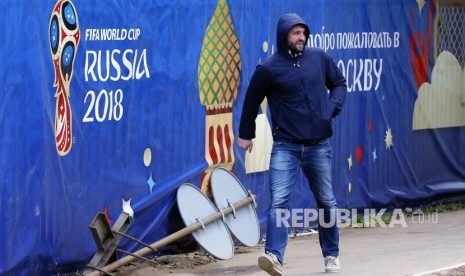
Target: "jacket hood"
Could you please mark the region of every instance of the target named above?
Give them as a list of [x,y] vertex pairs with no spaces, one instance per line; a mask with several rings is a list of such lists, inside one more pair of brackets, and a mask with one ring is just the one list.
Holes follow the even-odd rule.
[[307,44],[309,32],[309,28],[303,19],[298,15],[294,13],[288,13],[290,14],[285,14],[280,17],[278,21],[277,30],[277,35],[276,39],[278,52],[283,55],[288,56],[289,48],[287,44],[287,36],[290,29],[296,25],[302,25],[306,30],[307,35],[305,45]]

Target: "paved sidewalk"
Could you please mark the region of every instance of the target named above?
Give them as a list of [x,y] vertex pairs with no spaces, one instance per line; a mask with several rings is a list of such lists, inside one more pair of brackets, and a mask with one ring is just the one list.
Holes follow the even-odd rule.
[[[406,217],[407,227],[403,227],[398,224],[392,228],[341,228],[340,243],[341,272],[335,275],[387,275],[414,275],[449,267],[459,264],[465,264],[465,210],[450,212],[440,213],[435,217],[430,215]],[[323,260],[321,256],[317,235],[312,235],[306,238],[300,238],[290,239],[283,268],[285,275],[326,275],[323,271]],[[178,275],[182,276],[197,275],[267,275],[257,267],[257,258],[262,254],[263,244],[240,254],[236,254],[231,260],[223,260],[196,268],[187,272],[175,271],[164,275]]]

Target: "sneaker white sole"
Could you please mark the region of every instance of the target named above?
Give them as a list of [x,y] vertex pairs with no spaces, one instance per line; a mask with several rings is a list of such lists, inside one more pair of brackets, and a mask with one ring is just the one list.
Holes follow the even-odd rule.
[[283,275],[281,271],[275,268],[272,261],[265,256],[260,256],[258,260],[258,264],[260,268],[269,274],[273,276],[281,276]]
[[340,269],[334,270],[328,269],[324,271],[326,272],[324,273],[336,273],[340,272]]

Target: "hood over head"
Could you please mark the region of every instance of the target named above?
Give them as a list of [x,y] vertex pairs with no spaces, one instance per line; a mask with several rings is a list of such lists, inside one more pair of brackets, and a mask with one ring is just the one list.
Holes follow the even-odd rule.
[[303,19],[298,15],[294,13],[289,13],[281,16],[278,21],[276,43],[277,41],[277,48],[280,53],[284,55],[287,55],[289,51],[289,48],[287,44],[287,36],[290,29],[296,25],[302,25],[306,30],[307,36],[305,42],[306,46],[308,39],[309,32],[310,34],[309,28]]

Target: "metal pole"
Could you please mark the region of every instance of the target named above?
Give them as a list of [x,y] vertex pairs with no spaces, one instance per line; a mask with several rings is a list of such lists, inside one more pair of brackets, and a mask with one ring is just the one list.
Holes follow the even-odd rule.
[[[235,203],[231,206],[227,207],[222,210],[215,213],[201,220],[201,222],[197,222],[178,231],[158,241],[151,244],[150,248],[146,247],[139,250],[130,255],[120,259],[100,269],[100,271],[111,272],[114,271],[120,267],[129,264],[137,258],[136,256],[140,257],[152,252],[153,249],[157,249],[161,247],[169,244],[202,228],[202,224],[207,225],[223,217],[223,213],[225,215],[232,213],[234,209],[239,209],[244,207],[248,205],[253,202],[254,196],[252,195]],[[100,275],[99,271],[94,271],[84,275],[91,276],[95,276]]]
[[119,231],[113,230],[112,231],[112,232],[127,238],[140,244],[150,249],[155,253],[157,252],[157,250],[153,248],[150,247],[150,245],[142,241],[131,236]]

